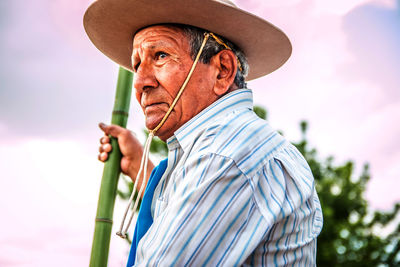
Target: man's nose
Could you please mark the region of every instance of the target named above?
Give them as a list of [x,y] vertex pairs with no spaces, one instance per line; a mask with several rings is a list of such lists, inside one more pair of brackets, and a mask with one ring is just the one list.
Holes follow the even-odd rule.
[[155,88],[159,85],[154,74],[154,70],[151,65],[145,62],[142,62],[136,71],[134,75],[134,87],[138,92],[143,91],[147,88]]

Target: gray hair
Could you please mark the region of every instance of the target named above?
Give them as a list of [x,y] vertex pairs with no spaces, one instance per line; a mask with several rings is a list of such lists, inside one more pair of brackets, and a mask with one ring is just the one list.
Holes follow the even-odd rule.
[[[221,36],[217,35],[226,45],[230,47],[232,51],[236,56],[240,64],[241,68],[240,70],[239,63],[234,81],[234,83],[240,88],[247,88],[247,83],[246,85],[245,79],[249,71],[249,67],[246,56],[240,48],[230,41],[225,38]],[[194,60],[199,50],[204,38],[204,33],[207,32],[206,30],[196,27],[188,25],[178,24],[170,24],[169,25],[182,29],[185,35],[188,37],[191,49],[191,55]],[[205,64],[209,64],[212,57],[218,53],[226,48],[222,45],[217,42],[214,38],[210,37],[207,42],[200,57],[199,61]]]

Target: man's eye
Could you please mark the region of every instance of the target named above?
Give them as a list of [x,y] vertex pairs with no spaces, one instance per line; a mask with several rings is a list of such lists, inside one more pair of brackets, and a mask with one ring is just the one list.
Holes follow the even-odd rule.
[[155,55],[155,59],[157,60],[164,59],[168,56],[168,54],[164,52],[157,52]]

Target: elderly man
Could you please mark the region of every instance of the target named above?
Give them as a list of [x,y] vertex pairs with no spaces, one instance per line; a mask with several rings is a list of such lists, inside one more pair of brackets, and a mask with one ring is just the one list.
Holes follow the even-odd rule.
[[[252,91],[246,88],[246,81],[268,74],[281,66],[290,56],[291,44],[282,32],[264,20],[241,10],[228,1],[198,0],[143,1],[137,0],[98,0],[88,10],[84,19],[86,31],[93,42],[102,52],[119,64],[134,72],[134,86],[137,99],[143,110],[147,128],[168,144],[168,158],[156,167],[149,161],[148,174],[154,168],[143,199],[148,205],[142,204],[127,265],[166,266],[201,266],[231,266],[244,265],[267,266],[314,266],[316,261],[316,239],[322,228],[322,214],[311,171],[303,157],[294,147],[253,112]],[[117,138],[123,155],[121,166],[123,172],[135,181],[144,149],[130,131],[114,125],[99,124],[106,135],[101,140],[99,160],[105,161],[112,148],[109,142],[109,135]],[[143,231],[141,221],[146,215],[151,219]],[[138,183],[146,183],[144,178]]]

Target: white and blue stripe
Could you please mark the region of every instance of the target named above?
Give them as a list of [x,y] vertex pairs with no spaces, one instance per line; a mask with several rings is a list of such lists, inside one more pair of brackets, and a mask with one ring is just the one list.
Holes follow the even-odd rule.
[[315,190],[313,176],[304,158],[294,147],[252,111],[252,92],[247,89],[239,89],[225,96],[204,110],[179,129],[167,142],[169,150],[168,166],[155,191],[152,208],[154,222],[137,247],[136,262],[138,266],[236,266],[240,265],[257,266],[315,266],[316,239],[321,230],[323,221],[320,204]]

